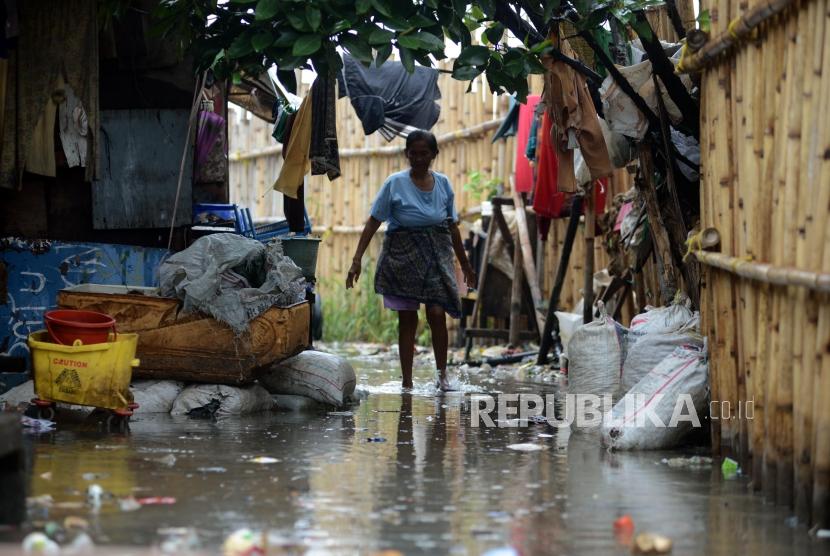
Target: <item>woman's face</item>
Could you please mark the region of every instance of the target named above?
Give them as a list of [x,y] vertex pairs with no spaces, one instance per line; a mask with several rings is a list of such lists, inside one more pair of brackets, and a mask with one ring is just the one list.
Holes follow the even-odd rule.
[[426,141],[422,140],[417,140],[412,142],[411,146],[405,151],[406,156],[409,161],[413,169],[423,169],[428,168],[437,155]]

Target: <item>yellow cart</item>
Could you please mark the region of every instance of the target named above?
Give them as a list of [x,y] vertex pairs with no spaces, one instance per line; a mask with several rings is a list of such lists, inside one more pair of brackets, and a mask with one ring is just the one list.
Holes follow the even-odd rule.
[[78,342],[72,346],[50,343],[48,332],[44,330],[30,334],[28,341],[31,354],[36,398],[31,401],[39,408],[39,417],[54,419],[54,405],[58,402],[95,407],[111,411],[107,421],[107,428],[125,431],[130,417],[138,406],[134,402],[129,388],[133,368],[139,366],[139,360],[135,358],[139,334],[131,333],[110,334],[109,342],[85,345]]

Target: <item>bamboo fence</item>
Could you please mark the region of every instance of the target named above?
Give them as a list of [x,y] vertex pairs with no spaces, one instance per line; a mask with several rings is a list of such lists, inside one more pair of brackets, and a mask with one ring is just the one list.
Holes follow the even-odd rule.
[[[318,275],[323,296],[342,285],[372,201],[386,176],[407,166],[402,151],[404,140],[399,138],[387,143],[378,133],[366,137],[348,98],[337,100],[338,139],[341,152],[342,177],[331,182],[324,176],[310,177],[306,189],[306,205],[316,234],[323,237],[318,258]],[[439,76],[441,117],[432,131],[439,137],[440,153],[433,166],[448,176],[454,189],[458,211],[471,223],[481,202],[464,189],[470,171],[480,171],[484,179],[497,178],[502,179],[509,197],[516,148],[514,138],[492,144],[491,139],[496,127],[507,112],[508,98],[493,96],[481,79],[475,80],[471,92],[467,92],[468,83],[454,80],[446,73]],[[282,163],[280,148],[270,136],[271,126],[264,121],[243,115],[237,119],[231,114],[230,129],[230,195],[231,201],[250,208],[255,220],[282,216],[282,196],[271,189]],[[584,225],[577,236],[560,305],[565,311],[573,308],[581,297],[585,259]],[[540,271],[542,296],[548,299],[565,234],[566,220],[553,222],[548,240],[543,267]],[[655,273],[649,272],[644,275],[640,304],[657,304],[659,292]],[[609,207],[614,194],[626,191],[632,185],[628,173],[621,169],[611,181],[608,199]],[[596,241],[594,269],[600,270],[607,267],[609,259],[600,241]],[[376,259],[382,236],[379,231],[366,255]],[[531,94],[542,94],[542,80],[535,75],[531,79]],[[630,303],[622,315],[625,322],[633,316]]]
[[[700,52],[722,52],[717,56],[698,57],[693,66],[702,70],[702,145],[701,225],[719,230],[721,254],[695,253],[703,266],[702,321],[710,342],[710,377],[713,400],[731,403],[732,419],[711,421],[714,447],[736,454],[752,476],[752,486],[773,501],[793,508],[802,521],[823,528],[830,526],[830,300],[827,289],[830,262],[830,74],[822,70],[830,56],[830,0],[791,2],[773,11],[766,0],[708,0],[701,8],[710,9],[713,39]],[[752,401],[754,412],[736,419],[735,408]],[[752,33],[741,32],[749,20],[752,24]],[[735,35],[753,40],[734,42]],[[757,19],[762,10],[771,16]],[[716,51],[717,44],[729,45]]]

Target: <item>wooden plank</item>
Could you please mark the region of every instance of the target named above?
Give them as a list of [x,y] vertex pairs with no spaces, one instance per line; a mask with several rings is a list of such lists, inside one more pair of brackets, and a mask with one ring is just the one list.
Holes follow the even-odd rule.
[[541,309],[543,302],[540,288],[536,278],[537,274],[529,234],[524,202],[514,187],[512,192],[516,216],[520,247],[522,251],[522,261],[524,269],[524,275],[530,287],[534,310],[534,314],[539,332],[544,330],[544,318],[541,313]]

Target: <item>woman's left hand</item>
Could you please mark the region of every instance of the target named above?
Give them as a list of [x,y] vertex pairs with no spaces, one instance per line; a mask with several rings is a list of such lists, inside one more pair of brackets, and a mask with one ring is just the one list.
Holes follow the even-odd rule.
[[472,289],[476,287],[477,281],[477,277],[475,272],[470,264],[468,264],[464,266],[463,265],[462,270],[467,287]]

